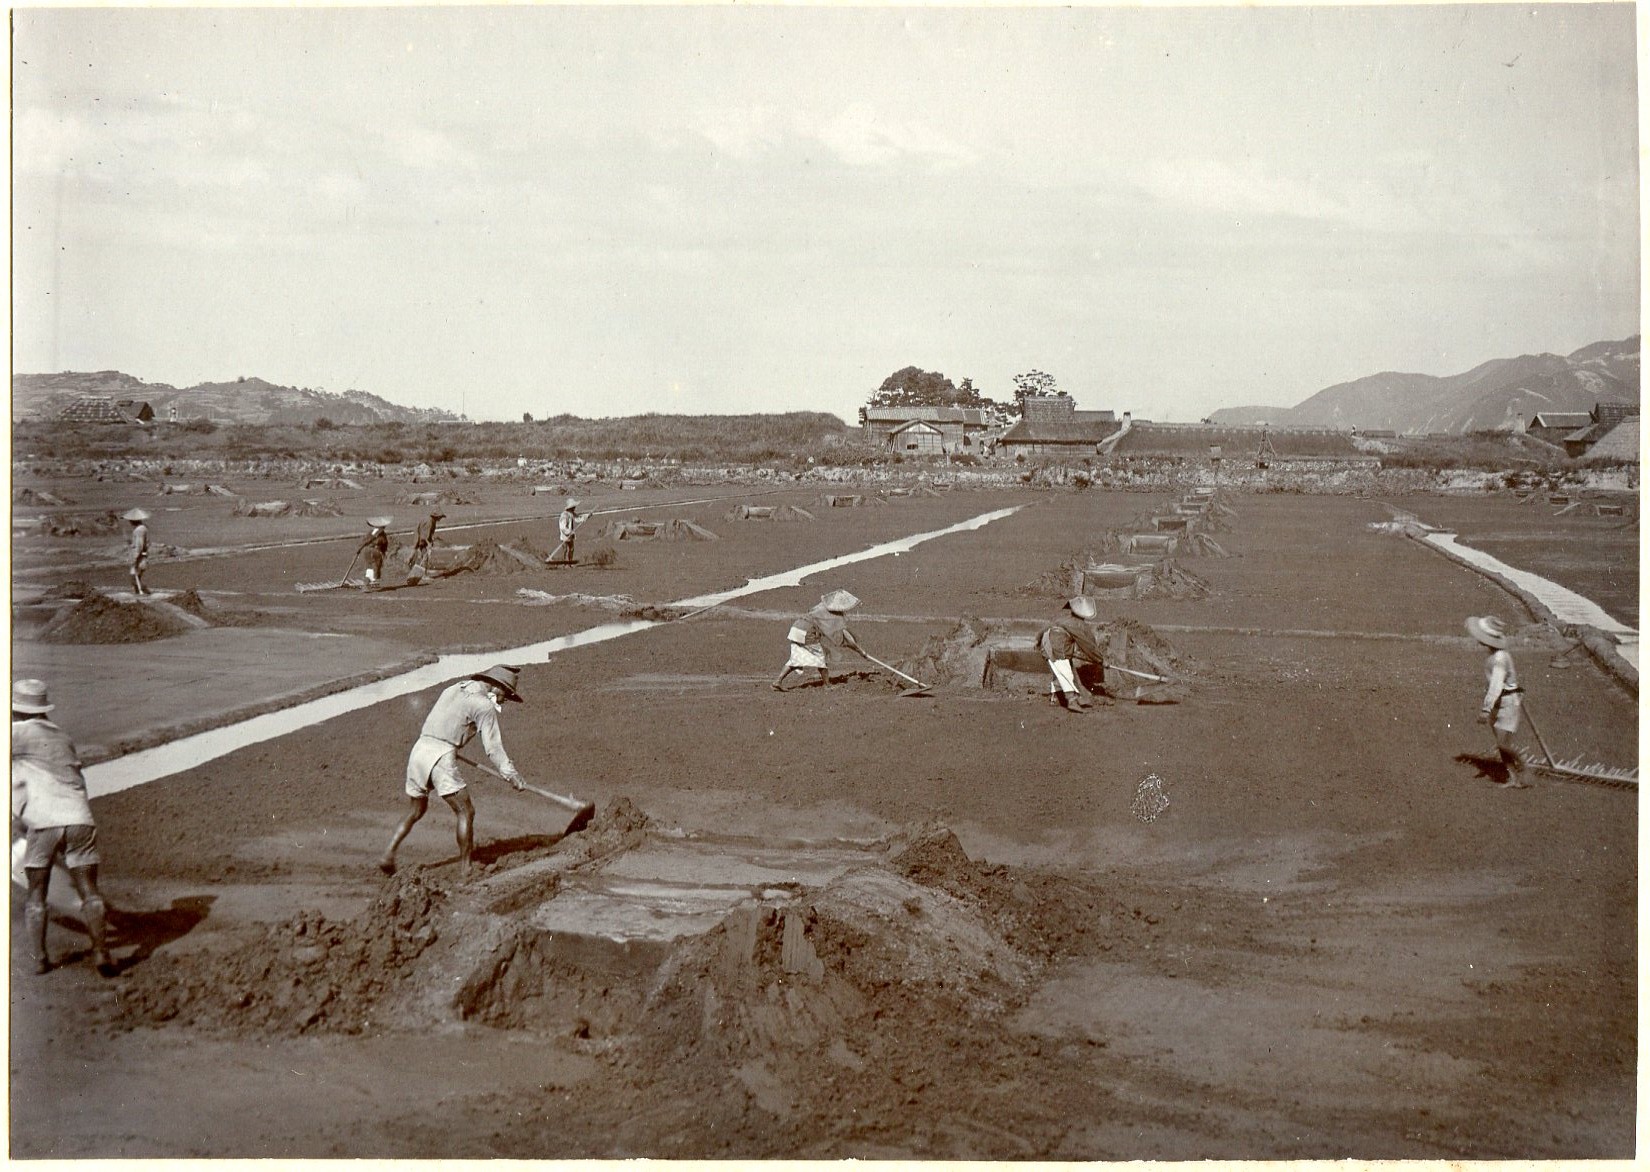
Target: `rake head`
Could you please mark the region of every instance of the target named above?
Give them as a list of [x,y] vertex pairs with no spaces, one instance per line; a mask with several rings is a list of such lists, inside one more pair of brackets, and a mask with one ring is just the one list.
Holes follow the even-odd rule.
[[1586,763],[1579,757],[1570,760],[1534,764],[1536,771],[1567,780],[1577,780],[1621,788],[1630,788],[1636,791],[1638,784],[1638,767],[1618,768]]

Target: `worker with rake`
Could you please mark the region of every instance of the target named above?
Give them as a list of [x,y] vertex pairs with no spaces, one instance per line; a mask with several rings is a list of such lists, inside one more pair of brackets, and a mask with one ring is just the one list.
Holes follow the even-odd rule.
[[24,910],[26,945],[34,973],[43,974],[51,970],[47,947],[49,885],[54,864],[63,864],[80,899],[81,918],[91,942],[91,961],[102,976],[113,976],[117,971],[106,944],[107,907],[97,885],[99,857],[96,829],[78,753],[68,734],[46,717],[54,708],[43,680],[18,680],[12,686],[11,815],[13,841],[21,840],[27,892]]
[[388,550],[389,543],[387,529],[392,519],[387,517],[377,517],[368,519],[369,533],[363,540],[356,551],[356,558],[366,555],[366,563],[363,573],[368,587],[376,587],[382,580],[383,563]]
[[859,600],[846,590],[838,589],[824,595],[818,604],[794,621],[788,632],[789,657],[783,670],[771,686],[775,691],[785,691],[784,683],[792,671],[818,670],[821,685],[830,683],[828,656],[831,647],[844,647],[863,654],[855,637],[847,625],[844,615],[859,604]]
[[146,522],[151,516],[145,509],[133,508],[121,515],[131,524],[131,535],[129,571],[135,594],[142,596],[152,593],[143,585],[143,574],[146,567],[149,547],[149,532]]
[[1465,621],[1466,629],[1485,651],[1485,671],[1488,685],[1478,717],[1479,723],[1491,724],[1501,762],[1506,770],[1506,779],[1496,784],[1505,789],[1528,788],[1528,783],[1524,780],[1525,762],[1523,754],[1512,741],[1519,727],[1522,708],[1521,689],[1508,647],[1508,638],[1503,620],[1495,616],[1472,616]]
[[449,686],[438,697],[409,756],[404,784],[411,806],[377,865],[386,874],[396,873],[395,851],[426,812],[432,787],[455,813],[461,879],[469,878],[473,848],[474,807],[456,763],[457,752],[479,733],[487,755],[501,775],[518,792],[527,786],[504,749],[498,723],[503,701],[523,702],[517,686],[520,668],[498,665]]
[[[546,560],[547,564],[566,564],[571,565],[574,561],[574,548],[577,528],[589,514],[581,517],[576,510],[580,502],[576,499],[568,499],[558,521],[558,546]],[[565,548],[565,558],[560,556]]]
[[1038,641],[1038,648],[1048,662],[1051,671],[1050,704],[1063,704],[1068,710],[1087,711],[1093,707],[1092,696],[1077,677],[1076,661],[1080,659],[1103,669],[1103,655],[1088,624],[1097,617],[1097,606],[1092,598],[1080,595],[1070,598],[1063,606],[1068,613],[1042,632]]

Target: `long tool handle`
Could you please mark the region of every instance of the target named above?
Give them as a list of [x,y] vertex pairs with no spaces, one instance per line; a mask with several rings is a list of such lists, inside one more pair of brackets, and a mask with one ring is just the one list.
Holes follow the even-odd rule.
[[360,557],[361,550],[358,548],[345,574],[338,584],[341,586],[347,584],[351,574]]
[[[594,811],[593,803],[584,802],[574,797],[559,794],[524,782],[523,789],[551,800],[576,815],[588,810]],[[456,755],[458,760],[500,780],[508,780],[503,774],[490,766],[470,759],[461,755]]]
[[864,651],[860,650],[860,654],[869,661],[887,670],[918,687],[924,688],[929,687],[915,678],[886,663]]
[[1122,667],[1115,664],[1107,664],[1106,668],[1126,674],[1162,683],[1174,683],[1169,678]]
[[1528,721],[1532,732],[1546,759],[1548,766],[1554,766],[1555,760],[1537,726],[1526,697],[1521,702],[1521,709],[1524,716]]

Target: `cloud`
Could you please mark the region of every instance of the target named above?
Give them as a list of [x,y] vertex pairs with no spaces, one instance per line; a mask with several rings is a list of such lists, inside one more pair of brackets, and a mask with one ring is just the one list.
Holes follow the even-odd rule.
[[854,166],[870,166],[892,162],[907,157],[925,158],[941,165],[961,165],[973,162],[976,157],[973,152],[920,122],[892,120],[882,117],[868,104],[857,103],[848,107],[821,128],[816,137],[842,160]]

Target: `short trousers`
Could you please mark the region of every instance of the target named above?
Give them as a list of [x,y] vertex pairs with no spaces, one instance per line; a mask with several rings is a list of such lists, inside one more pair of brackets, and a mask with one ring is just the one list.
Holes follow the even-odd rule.
[[426,797],[432,788],[442,797],[448,797],[466,789],[466,784],[457,769],[455,747],[448,743],[434,738],[421,736],[414,746],[409,758],[405,782],[405,792],[412,798]]
[[786,667],[794,667],[824,669],[827,665],[827,659],[822,645],[810,645],[798,642],[791,642],[789,656]]
[[1068,659],[1062,660],[1049,660],[1049,665],[1054,678],[1054,683],[1051,687],[1051,692],[1056,684],[1060,691],[1074,694],[1080,691],[1076,681],[1072,661]]
[[48,868],[60,857],[67,868],[74,869],[96,865],[100,862],[95,825],[72,825],[64,827],[31,828],[28,832],[24,867],[29,868]]
[[1497,702],[1492,714],[1493,727],[1498,730],[1509,733],[1517,732],[1519,726],[1521,713],[1521,699],[1518,693],[1504,693]]

